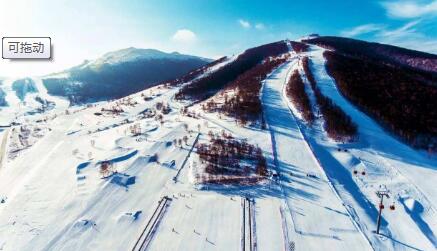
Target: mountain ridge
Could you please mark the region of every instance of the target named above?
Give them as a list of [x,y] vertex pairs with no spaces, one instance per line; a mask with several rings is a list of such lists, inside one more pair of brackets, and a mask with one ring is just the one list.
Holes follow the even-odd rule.
[[376,60],[383,60],[389,63],[399,64],[410,67],[417,70],[423,70],[437,74],[437,55],[435,54],[388,44],[367,41],[350,38],[331,36],[320,36],[301,40],[303,42],[318,45],[326,48],[335,49],[336,51],[356,56],[364,56]]
[[192,70],[210,63],[211,59],[177,53],[168,53],[153,49],[141,49],[131,47],[106,53],[98,59],[85,61],[81,64],[70,68],[61,72],[48,75],[43,78],[43,82],[49,93],[53,95],[68,97],[73,105],[75,104],[122,97],[152,86],[164,81],[170,80],[179,77]]

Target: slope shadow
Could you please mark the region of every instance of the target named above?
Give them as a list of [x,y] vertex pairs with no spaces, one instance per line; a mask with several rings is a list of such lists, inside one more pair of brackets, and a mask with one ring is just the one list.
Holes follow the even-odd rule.
[[[336,183],[346,190],[364,211],[371,220],[372,218],[372,222],[376,224],[376,220],[378,215],[378,210],[366,197],[360,190],[350,174],[339,161],[335,159],[324,147],[320,145],[312,138],[308,138],[309,143],[317,154],[316,155],[327,175],[331,179]],[[388,222],[382,216],[381,226],[384,227],[388,226]]]
[[424,207],[417,201],[416,200],[414,204],[412,210],[405,204],[405,200],[401,198],[401,203],[406,211],[417,225],[421,231],[433,245],[437,248],[437,239],[429,225],[428,225],[426,221],[424,221],[420,215],[424,212]]
[[411,249],[418,251],[423,251],[423,250],[412,246],[403,242],[399,241],[388,235],[383,234],[379,234],[391,240],[396,243]]

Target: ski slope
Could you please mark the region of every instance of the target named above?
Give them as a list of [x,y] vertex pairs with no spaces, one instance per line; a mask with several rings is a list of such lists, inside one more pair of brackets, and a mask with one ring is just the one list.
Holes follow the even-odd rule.
[[[429,183],[436,174],[432,171],[433,161],[424,154],[408,147],[395,139],[381,128],[371,119],[348,102],[337,90],[333,81],[326,72],[322,48],[314,47],[308,54],[312,61],[312,70],[315,75],[317,83],[323,94],[329,97],[347,113],[358,124],[359,134],[359,141],[352,144],[340,144],[329,139],[323,129],[323,119],[318,118],[313,127],[308,127],[301,119],[299,124],[311,148],[351,214],[360,228],[370,241],[375,249],[379,248],[399,250],[408,250],[416,248],[422,250],[431,250],[437,246],[435,234],[437,230],[437,219],[434,206],[435,198],[435,189]],[[391,204],[395,205],[396,211],[384,210],[382,224],[382,236],[375,236],[376,222],[379,200],[375,193],[380,190],[390,190],[391,198],[385,204],[386,208]],[[307,92],[314,101],[313,94],[308,82],[305,78]],[[405,156],[411,156],[411,160],[415,160],[412,165],[407,161],[398,161]],[[360,172],[365,171],[367,175],[353,175],[354,170]],[[403,171],[402,167],[406,168],[411,172],[416,172],[415,176]],[[291,103],[287,101],[290,108],[297,115],[298,113]],[[337,148],[347,148],[349,152],[338,152]],[[420,177],[422,181],[418,186],[414,179]],[[406,201],[413,205],[407,206]],[[425,181],[423,177],[430,177]],[[301,74],[305,74],[301,68]]]
[[[44,126],[51,129],[33,145],[18,153],[16,159],[5,161],[0,171],[0,198],[5,200],[0,205],[0,250],[252,250],[435,250],[437,227],[435,209],[437,193],[432,183],[436,176],[435,161],[399,142],[341,96],[324,67],[323,49],[313,46],[309,52],[298,54],[292,52],[289,60],[275,70],[264,80],[260,95],[267,129],[238,125],[233,118],[202,111],[201,103],[190,105],[190,111],[196,114],[196,118],[181,114],[180,109],[189,103],[173,99],[180,87],[157,86],[122,99],[69,108],[65,100],[48,95],[39,79],[34,79],[40,96],[57,104],[56,108],[39,116],[48,116]],[[261,148],[271,171],[278,174],[257,185],[207,185],[198,183],[195,176],[200,163],[195,144],[209,142],[208,131],[219,133],[224,131]],[[318,110],[314,98],[299,61],[306,54],[313,60],[312,68],[320,89],[345,111],[359,126],[360,141],[343,145],[329,139],[323,129],[323,118],[318,117],[312,126],[308,126],[283,91],[292,71],[297,68],[302,74],[312,105]],[[392,196],[386,202],[380,236],[375,234],[378,199],[375,192],[382,187],[389,189]],[[163,115],[162,122],[152,117],[143,116],[142,112],[155,107],[158,102],[168,103],[172,111]],[[13,115],[19,114],[19,120],[33,126],[40,117],[26,115],[14,107]],[[99,170],[101,163],[111,161],[115,172],[106,177]],[[205,71],[205,76],[235,60],[235,56]],[[124,111],[118,114],[103,111],[119,105]],[[367,176],[355,176],[353,170],[366,170]],[[142,128],[139,134],[131,132],[134,124]],[[180,145],[174,143],[187,135],[187,142]],[[390,203],[395,203],[396,211],[387,210]],[[7,132],[17,131],[20,126],[12,126]],[[347,148],[349,152],[338,152],[338,147]]]
[[271,132],[272,144],[274,155],[274,163],[280,175],[279,182],[287,207],[285,211],[291,215],[291,226],[292,237],[298,247],[305,247],[305,250],[319,250],[321,246],[330,247],[334,250],[349,250],[353,249],[364,250],[372,249],[367,241],[354,224],[320,168],[311,151],[307,146],[305,140],[301,134],[298,126],[282,97],[282,93],[288,74],[298,62],[294,60],[284,65],[272,74],[264,83],[262,99],[267,123]]

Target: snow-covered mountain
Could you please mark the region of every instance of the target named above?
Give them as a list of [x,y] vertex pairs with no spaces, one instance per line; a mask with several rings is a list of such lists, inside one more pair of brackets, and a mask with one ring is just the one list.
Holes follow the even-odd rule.
[[[225,57],[193,70],[187,74],[118,99],[46,112],[44,118],[24,115],[20,124],[0,130],[0,250],[321,250],[435,250],[437,246],[437,191],[434,183],[437,178],[436,137],[436,113],[428,108],[436,105],[437,88],[433,78],[435,73],[423,64],[405,64],[410,51],[396,50],[396,60],[380,51],[387,45],[379,45],[378,59],[371,53],[373,46],[352,51],[322,44],[324,37],[311,36],[310,41],[281,41],[252,48],[232,57]],[[89,62],[80,67],[88,68],[92,65],[108,65],[131,53],[127,51],[103,57],[99,63]],[[423,61],[431,62],[434,55],[419,54]],[[0,86],[9,94],[13,83],[4,83]],[[382,212],[380,232],[376,233],[379,212]],[[25,99],[37,94],[26,92]],[[33,80],[38,91],[40,82]]]
[[[105,64],[118,64],[133,61],[144,60],[161,59],[180,60],[199,59],[203,59],[195,56],[181,54],[177,52],[167,53],[154,49],[144,49],[131,47],[129,48],[123,49],[116,51],[110,52],[103,55],[102,57],[90,62],[82,67],[88,66],[92,66],[97,68]],[[212,60],[203,58],[204,61],[209,62]]]
[[47,89],[49,94],[66,97],[74,104],[119,98],[139,91],[157,84],[161,82],[173,79],[181,76],[192,70],[205,65],[212,61],[209,59],[176,53],[167,53],[152,49],[131,48],[110,52],[95,60],[87,61],[79,65],[62,72],[43,77],[43,82]]

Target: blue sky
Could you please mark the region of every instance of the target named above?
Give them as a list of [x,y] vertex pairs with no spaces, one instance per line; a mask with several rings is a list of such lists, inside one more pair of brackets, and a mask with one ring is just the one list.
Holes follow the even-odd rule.
[[55,54],[53,62],[12,62],[5,60],[0,60],[0,76],[21,75],[39,75],[61,70],[80,63],[85,59],[94,59],[109,51],[128,47],[155,48],[167,51],[175,51],[214,58],[239,52],[253,46],[286,38],[295,39],[310,33],[314,33],[352,37],[397,45],[429,52],[437,53],[437,0],[409,1],[397,0],[340,1],[336,0],[290,1],[280,0],[276,1],[210,0],[96,0],[92,1],[44,0],[0,0],[2,5],[2,14],[0,18],[0,36],[50,36],[54,45]]

